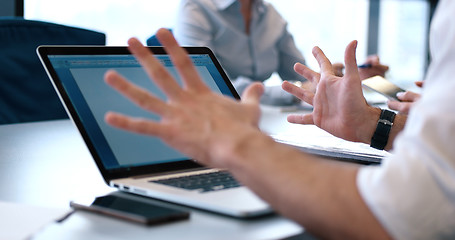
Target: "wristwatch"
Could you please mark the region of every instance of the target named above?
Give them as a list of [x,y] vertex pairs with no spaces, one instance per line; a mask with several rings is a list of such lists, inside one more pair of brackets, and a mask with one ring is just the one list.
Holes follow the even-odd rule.
[[384,149],[387,144],[391,128],[392,128],[394,119],[396,115],[394,112],[388,110],[382,109],[380,117],[377,124],[377,127],[372,137],[370,146],[377,149],[382,150]]

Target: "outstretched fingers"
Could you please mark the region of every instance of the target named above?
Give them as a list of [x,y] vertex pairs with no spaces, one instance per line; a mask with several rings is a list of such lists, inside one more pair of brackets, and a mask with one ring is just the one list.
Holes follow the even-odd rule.
[[160,115],[164,115],[168,108],[166,107],[164,102],[158,98],[152,95],[148,92],[140,87],[136,86],[128,81],[123,77],[116,72],[112,70],[105,73],[105,79],[106,83],[112,87],[125,96],[133,102],[145,110],[150,111],[156,113]]
[[149,50],[149,49],[143,46],[138,39],[132,38],[128,40],[129,49],[140,63],[143,67],[147,74],[160,89],[170,98],[176,98],[180,96],[182,92],[182,89],[179,85],[169,73],[153,55]]
[[188,88],[193,89],[200,91],[209,91],[209,88],[201,81],[198,73],[193,65],[191,60],[185,50],[179,46],[172,33],[167,30],[162,28],[157,31],[156,35],[161,44],[164,46],[167,52],[170,56],[179,73],[182,78],[184,83]]
[[109,112],[105,116],[105,121],[109,124],[120,129],[137,133],[161,137],[166,133],[166,129],[163,125],[148,119],[136,118],[130,117],[119,113]]
[[284,81],[282,84],[282,88],[287,92],[295,96],[301,100],[308,103],[308,104],[313,105],[314,93],[311,91],[297,86],[287,81]]
[[294,66],[294,71],[305,78],[306,79],[310,81],[313,85],[317,85],[320,79],[320,74],[312,70],[303,64],[299,63],[296,63]]
[[315,46],[312,51],[313,55],[317,61],[319,65],[321,70],[321,74],[325,74],[334,75],[334,71],[332,65],[330,61],[319,47]]

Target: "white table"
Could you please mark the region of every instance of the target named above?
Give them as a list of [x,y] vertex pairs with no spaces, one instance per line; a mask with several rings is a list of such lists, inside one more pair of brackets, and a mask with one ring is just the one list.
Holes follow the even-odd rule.
[[93,160],[77,130],[70,120],[4,125],[0,125],[0,172],[0,200],[51,207],[67,208],[70,200],[80,196],[92,196],[96,194],[103,194],[113,191],[105,183],[97,169]]
[[[70,120],[60,120],[33,123],[0,125],[0,190],[0,201],[12,202],[22,204],[30,204],[38,206],[69,209],[69,201],[76,198],[103,195],[113,191],[104,182],[90,154],[76,128]],[[177,206],[191,211],[190,220],[177,222],[156,227],[147,227],[83,212],[76,212],[60,224],[52,224],[36,235],[36,239],[124,239],[128,238],[139,239],[269,239],[284,239],[298,234],[298,239],[305,239],[305,235],[302,235],[303,229],[292,221],[276,215],[250,220],[244,220],[228,217],[194,209]]]

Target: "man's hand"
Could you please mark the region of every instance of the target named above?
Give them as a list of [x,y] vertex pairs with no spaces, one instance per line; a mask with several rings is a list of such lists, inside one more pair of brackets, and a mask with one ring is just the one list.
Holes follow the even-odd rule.
[[288,82],[283,83],[282,88],[287,91],[313,106],[313,112],[305,115],[292,115],[288,116],[288,121],[292,123],[305,124],[314,124],[321,128],[338,137],[351,141],[370,143],[371,137],[375,129],[380,113],[380,109],[374,108],[368,105],[363,95],[359,73],[355,57],[355,52],[358,41],[353,41],[347,46],[345,54],[345,62],[346,68],[344,77],[339,77],[335,75],[332,65],[323,52],[317,46],[313,50],[313,54],[318,62],[321,69],[320,74],[311,70],[302,64],[298,63],[294,66],[295,71],[313,83],[317,84],[316,93],[300,88]]
[[[359,67],[359,75],[361,80],[364,80],[371,77],[379,75],[380,76],[385,77],[385,73],[389,70],[389,67],[380,63],[379,57],[375,55],[370,55],[372,56],[368,56],[367,60],[360,66]],[[342,63],[334,63],[332,66],[335,74],[336,76],[343,77],[344,74],[343,71],[345,67]]]
[[359,68],[359,75],[361,80],[364,80],[371,77],[379,75],[380,76],[385,77],[385,73],[388,71],[389,67],[380,63],[379,57],[375,55],[370,55],[372,56],[368,56],[367,60],[361,65],[369,67]]
[[[415,102],[420,99],[421,95],[417,93],[411,91],[407,91],[403,93],[401,92],[397,94],[397,98],[402,102],[396,101],[390,101],[387,103],[389,108],[395,110],[396,110],[403,114],[408,114],[410,110],[414,103]],[[415,84],[417,87],[422,88],[423,86],[423,81],[416,81]]]
[[[161,117],[160,122],[147,119],[141,119],[110,112],[106,114],[105,119],[108,124],[128,131],[155,136],[160,138],[165,142],[185,154],[203,163],[216,167],[226,167],[227,163],[222,161],[222,156],[243,142],[248,140],[248,135],[254,132],[259,132],[258,125],[260,114],[259,101],[264,89],[262,85],[257,83],[246,89],[241,102],[235,100],[211,91],[200,78],[185,50],[180,48],[170,32],[161,28],[156,35],[167,51],[176,67],[183,82],[183,87],[172,77],[147,48],[146,48],[135,38],[129,40],[129,49],[138,60],[154,83],[167,95],[167,102],[136,86],[114,71],[106,72],[105,81],[123,95],[145,110],[155,113]],[[220,162],[213,162],[215,158]]]
[[396,110],[403,114],[408,114],[410,110],[414,103],[415,102],[420,99],[421,95],[417,93],[411,91],[407,91],[405,92],[401,92],[397,94],[397,98],[402,101],[388,101],[388,107],[391,109]]

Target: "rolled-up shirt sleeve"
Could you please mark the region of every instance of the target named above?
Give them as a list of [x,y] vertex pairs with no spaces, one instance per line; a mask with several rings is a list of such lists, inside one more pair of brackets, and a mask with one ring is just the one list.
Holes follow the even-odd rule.
[[[455,235],[455,210],[453,192],[454,176],[449,176],[445,173],[439,173],[445,169],[440,169],[437,162],[434,166],[429,166],[422,161],[421,151],[414,151],[415,148],[408,148],[408,155],[401,154],[384,161],[381,167],[365,167],[360,170],[357,177],[357,183],[360,193],[370,209],[389,233],[396,239],[452,239]],[[425,158],[430,156],[430,152]],[[404,144],[403,148],[408,147]]]
[[439,4],[431,27],[430,44],[432,55],[432,62],[429,68],[422,94],[422,98],[412,107],[404,129],[394,142],[393,154],[379,166],[364,167],[358,172],[357,181],[359,192],[373,213],[391,235],[396,239],[455,239],[455,109],[454,105],[455,99],[455,37],[455,25],[453,21],[453,13],[455,9],[455,0],[441,0]]
[[453,13],[455,9],[455,1],[449,0],[441,0],[432,23],[430,42],[432,53],[432,63],[429,68],[421,99],[415,103],[411,110],[404,129],[394,142],[393,154],[382,162],[381,166],[370,166],[361,168],[357,176],[357,184],[360,194],[373,213],[391,235],[396,239],[455,239],[455,109],[454,105],[455,99],[455,37],[455,25],[453,21]]

